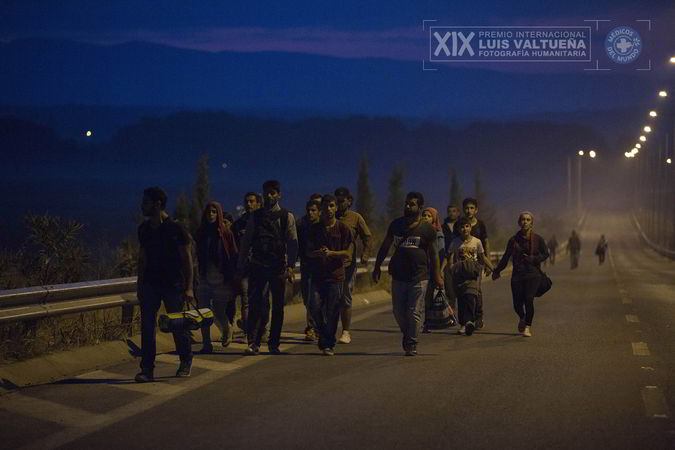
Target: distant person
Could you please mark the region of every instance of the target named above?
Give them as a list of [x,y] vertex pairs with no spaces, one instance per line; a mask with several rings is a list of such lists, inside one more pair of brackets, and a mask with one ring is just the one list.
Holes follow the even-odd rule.
[[600,239],[596,247],[596,248],[595,252],[599,259],[599,265],[602,265],[604,263],[605,259],[606,252],[608,247],[608,243],[604,235],[605,234],[603,234]]
[[303,302],[306,308],[306,326],[304,332],[306,341],[314,341],[317,337],[317,328],[311,313],[309,302],[310,289],[312,278],[307,261],[309,260],[306,254],[307,242],[309,230],[312,225],[319,223],[321,214],[320,215],[321,203],[315,199],[310,199],[306,204],[306,214],[297,221],[296,228],[297,229],[301,277],[300,284],[300,289]]
[[[464,217],[466,217],[471,225],[471,235],[481,240],[486,257],[490,258],[490,252],[487,229],[484,222],[477,218],[478,210],[478,201],[474,198],[469,197],[464,199],[462,204],[464,212]],[[476,329],[482,329],[484,326],[483,295],[480,281],[479,283],[479,292],[476,303]],[[459,237],[460,233],[456,222],[453,228],[453,233],[455,237]]]
[[455,223],[461,214],[459,207],[456,205],[447,205],[447,216],[444,220],[442,226],[442,230],[444,234],[444,241],[446,245],[444,249],[444,253],[447,253],[448,248],[454,237],[453,232]]
[[[222,207],[219,202],[212,201],[207,204],[203,214],[200,226],[195,234],[197,253],[199,280],[197,290],[198,308],[210,308],[213,312],[222,335],[221,343],[225,348],[231,343],[233,330],[234,310],[231,306],[234,302],[234,287],[233,282],[237,259],[237,247],[231,230],[226,226],[223,215]],[[201,328],[203,346],[200,353],[213,353],[210,325]]]
[[[366,265],[370,248],[370,243],[372,235],[370,230],[363,217],[357,212],[350,210],[353,200],[353,198],[346,187],[340,187],[335,190],[335,196],[337,200],[337,219],[342,223],[348,226],[354,237],[354,244],[351,255],[344,260],[346,269],[345,273],[344,286],[342,292],[341,321],[343,330],[338,342],[348,344],[352,341],[351,331],[352,309],[352,295],[356,277],[357,265],[357,256],[360,256],[361,263]],[[362,243],[361,255],[357,255],[356,248],[356,241],[358,237]]]
[[578,267],[581,248],[581,244],[580,239],[575,230],[573,230],[568,240],[567,252],[570,256],[571,269],[575,269]]
[[457,295],[458,319],[460,326],[458,333],[470,336],[477,327],[476,305],[481,286],[481,274],[484,269],[488,275],[493,269],[492,264],[485,252],[481,240],[471,235],[472,225],[467,217],[460,217],[454,227],[459,230],[459,237],[455,237],[449,247],[445,261],[449,264],[453,282],[453,287]]
[[[441,227],[438,211],[435,208],[427,207],[423,211],[421,216],[423,220],[430,224],[436,233],[437,240],[436,243],[439,256],[439,261],[441,265],[445,256],[445,237]],[[430,278],[425,297],[425,316],[423,324],[423,333],[430,333],[431,329],[428,324],[426,312],[430,309],[434,296],[434,292],[436,288],[434,280]]]
[[500,272],[505,269],[510,258],[512,260],[513,270],[511,280],[511,286],[514,309],[519,318],[518,332],[527,337],[532,337],[531,329],[534,315],[534,298],[540,283],[541,277],[540,265],[549,255],[547,246],[543,238],[532,231],[534,218],[531,212],[526,211],[521,213],[518,219],[520,231],[510,238],[507,244],[506,251],[492,274],[492,280],[500,278]]
[[313,318],[319,333],[319,349],[327,356],[333,356],[336,342],[336,335],[342,302],[345,277],[345,261],[353,255],[353,235],[348,226],[336,219],[337,201],[334,196],[327,194],[322,197],[320,221],[311,224],[308,231],[306,249],[307,265],[311,274],[310,299],[309,303]]
[[549,260],[553,266],[555,263],[557,247],[558,247],[558,243],[556,238],[554,234],[548,242],[547,244],[550,256]]
[[381,265],[393,243],[395,250],[389,264],[389,273],[392,278],[392,303],[394,316],[403,335],[402,344],[406,356],[417,356],[418,335],[421,327],[425,296],[429,278],[433,278],[437,286],[444,286],[440,269],[436,234],[431,225],[421,219],[421,212],[424,205],[424,196],[418,192],[409,192],[405,197],[404,216],[396,219],[390,223],[385,237],[378,252],[372,275],[373,282],[377,283],[381,276]]
[[272,314],[268,345],[269,353],[274,355],[281,354],[279,347],[284,315],[285,281],[292,282],[298,247],[296,226],[294,216],[279,205],[281,194],[280,182],[276,180],[268,180],[263,183],[263,208],[257,209],[250,216],[241,243],[237,273],[242,274],[246,266],[246,258],[250,250],[249,277],[249,298],[250,312],[247,327],[247,339],[248,345],[245,355],[257,355],[259,350],[269,315],[270,304],[265,291],[269,289],[272,299]]
[[[141,318],[141,370],[135,377],[135,382],[148,382],[154,380],[154,364],[156,353],[156,328],[157,314],[163,301],[167,313],[182,312],[186,297],[193,298],[193,265],[190,247],[190,237],[182,226],[172,220],[165,211],[167,199],[166,193],[160,187],[151,187],[144,190],[141,207],[143,215],[147,218],[138,228],[138,237],[140,245],[138,264],[137,294],[140,306]],[[189,377],[191,372],[192,354],[189,331],[172,333],[180,363],[176,377]]]
[[223,222],[226,228],[230,229],[233,224],[234,220],[232,214],[226,211],[223,211]]
[[[234,222],[231,228],[234,236],[237,247],[241,249],[241,240],[245,234],[248,221],[252,212],[258,209],[262,206],[262,196],[255,192],[249,192],[244,195],[244,209],[245,213]],[[238,296],[240,300],[241,318],[236,322],[239,328],[246,333],[247,322],[248,318],[248,270],[245,266],[243,270],[243,276],[239,288],[240,292]],[[246,262],[246,266],[248,265],[248,255],[244,255]]]
[[322,200],[322,194],[316,193],[314,193],[310,195],[309,200],[311,201],[315,201],[321,204]]

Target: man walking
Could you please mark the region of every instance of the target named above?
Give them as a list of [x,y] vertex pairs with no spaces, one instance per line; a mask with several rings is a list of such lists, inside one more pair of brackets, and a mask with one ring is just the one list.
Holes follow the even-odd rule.
[[353,238],[352,233],[348,226],[336,219],[337,205],[336,198],[328,194],[323,196],[321,206],[321,220],[309,227],[306,246],[307,265],[311,275],[310,296],[310,310],[319,333],[319,349],[327,356],[333,356],[336,341],[335,337],[337,329],[345,279],[345,262],[353,253]]
[[310,271],[309,258],[307,255],[307,242],[311,226],[320,222],[321,204],[318,200],[310,199],[306,204],[306,215],[300,218],[297,222],[296,226],[298,238],[301,280],[300,281],[300,289],[303,302],[306,308],[306,326],[304,332],[306,341],[315,341],[317,327],[312,316],[309,300],[312,275]]
[[356,274],[357,265],[356,242],[357,237],[361,239],[362,247],[360,258],[362,264],[367,264],[370,242],[372,235],[363,217],[357,212],[349,210],[352,204],[352,197],[349,191],[346,187],[340,187],[335,190],[335,196],[337,200],[337,217],[339,221],[347,226],[352,232],[354,239],[354,244],[352,252],[344,261],[346,269],[345,273],[344,286],[342,292],[341,320],[343,330],[339,342],[347,344],[352,340],[351,334],[352,302],[352,295]]
[[550,254],[549,259],[551,263],[551,265],[555,265],[556,254],[558,243],[556,238],[555,235],[552,235],[551,239],[548,241],[547,246]]
[[581,243],[578,235],[574,229],[568,239],[567,252],[570,256],[570,264],[572,270],[577,268],[579,263],[579,259],[581,247]]
[[437,286],[444,286],[439,265],[439,256],[436,246],[436,233],[429,222],[421,220],[421,214],[424,204],[424,196],[418,192],[409,192],[405,198],[404,216],[394,220],[389,226],[386,236],[378,252],[372,275],[373,282],[377,283],[381,275],[380,267],[393,243],[395,250],[389,264],[389,273],[392,278],[392,297],[393,313],[403,335],[402,343],[406,356],[416,356],[418,337],[421,326],[425,295],[430,275],[434,277]]
[[[154,380],[154,364],[156,353],[156,324],[157,314],[163,301],[167,313],[182,312],[185,298],[193,298],[193,265],[190,247],[190,237],[182,227],[171,219],[165,211],[167,199],[166,193],[160,187],[151,187],[144,190],[141,207],[143,215],[147,218],[138,228],[138,236],[140,244],[138,267],[137,294],[140,306],[141,318],[141,370],[135,377],[135,382],[148,382]],[[189,377],[191,372],[192,356],[189,331],[173,333],[176,350],[180,358],[180,364],[176,373],[176,377]]]
[[250,250],[249,279],[249,320],[247,326],[247,338],[248,346],[244,354],[251,355],[258,354],[268,317],[270,305],[265,293],[268,288],[272,298],[272,315],[268,346],[270,354],[280,354],[279,346],[284,314],[285,280],[292,281],[298,247],[297,234],[294,216],[286,210],[280,207],[281,190],[279,180],[268,180],[263,183],[263,208],[255,210],[250,216],[241,244],[237,272],[240,279],[246,264],[246,257]]
[[[240,249],[241,241],[246,231],[246,226],[252,212],[258,209],[262,206],[262,197],[257,192],[249,192],[244,195],[244,207],[245,213],[233,223],[231,230],[234,236],[236,244]],[[248,278],[246,272],[241,280],[241,291],[239,294],[241,313],[241,318],[236,322],[240,329],[245,332],[248,318]],[[236,297],[233,303],[236,309]]]

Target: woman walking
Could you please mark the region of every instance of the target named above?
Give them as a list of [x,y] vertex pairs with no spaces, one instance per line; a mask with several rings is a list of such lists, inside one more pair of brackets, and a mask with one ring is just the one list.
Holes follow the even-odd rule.
[[[421,218],[432,226],[436,234],[437,241],[436,241],[439,254],[439,263],[442,264],[445,253],[445,236],[442,230],[438,212],[435,208],[427,207],[422,212]],[[430,279],[425,296],[425,319],[423,323],[423,333],[431,333],[431,329],[427,319],[426,318],[426,312],[430,309],[436,289],[434,280]]]
[[[233,310],[232,305],[234,298],[233,278],[238,256],[233,234],[224,222],[222,206],[217,202],[212,201],[207,204],[202,216],[201,224],[195,235],[196,239],[199,280],[197,291],[197,296],[199,308],[211,308],[222,335],[222,343],[224,347],[228,346],[232,338],[233,326]],[[203,345],[201,353],[211,353],[213,349],[210,332],[210,326],[205,326],[201,329]]]
[[532,337],[531,327],[534,315],[534,298],[539,286],[542,275],[540,264],[549,257],[548,248],[543,238],[532,231],[534,219],[532,212],[525,211],[521,213],[518,219],[520,230],[508,241],[506,251],[492,274],[492,280],[498,279],[502,270],[507,266],[509,259],[512,259],[513,269],[511,281],[511,286],[514,310],[519,317],[518,331],[526,337]]

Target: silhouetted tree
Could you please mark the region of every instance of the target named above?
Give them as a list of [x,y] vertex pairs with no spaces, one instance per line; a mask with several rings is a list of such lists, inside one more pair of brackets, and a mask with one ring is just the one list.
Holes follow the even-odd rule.
[[190,218],[191,210],[190,201],[188,197],[182,190],[176,198],[176,204],[174,212],[174,220],[182,225],[183,225],[187,230],[190,224]]
[[402,215],[402,211],[405,198],[404,185],[404,168],[400,166],[395,166],[388,180],[388,196],[385,207],[385,214],[383,218],[383,229],[385,229],[392,220]]
[[356,210],[361,214],[368,225],[371,227],[376,216],[376,210],[375,197],[371,187],[367,156],[364,154],[361,159],[357,182]]

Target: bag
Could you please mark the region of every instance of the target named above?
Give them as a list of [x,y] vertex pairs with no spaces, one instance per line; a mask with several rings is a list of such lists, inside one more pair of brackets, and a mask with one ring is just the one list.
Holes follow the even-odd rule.
[[284,209],[277,211],[267,211],[263,209],[259,209],[254,212],[254,232],[251,245],[252,258],[266,267],[281,267],[285,266],[286,260],[286,236],[288,225],[288,211]]
[[553,284],[551,279],[547,275],[547,274],[539,269],[540,275],[540,282],[536,292],[535,297],[540,297],[550,290]]
[[[205,326],[211,326],[214,322],[214,313],[208,308],[199,309],[195,307],[194,309],[189,309],[176,313],[163,314],[159,316],[159,327],[162,332],[169,333],[175,333],[199,329]],[[190,307],[194,306],[190,300],[190,298],[186,298],[186,305]]]
[[435,329],[442,329],[454,326],[456,323],[456,319],[454,316],[454,312],[450,306],[442,289],[437,289],[429,309],[426,311],[425,322],[428,328]]

